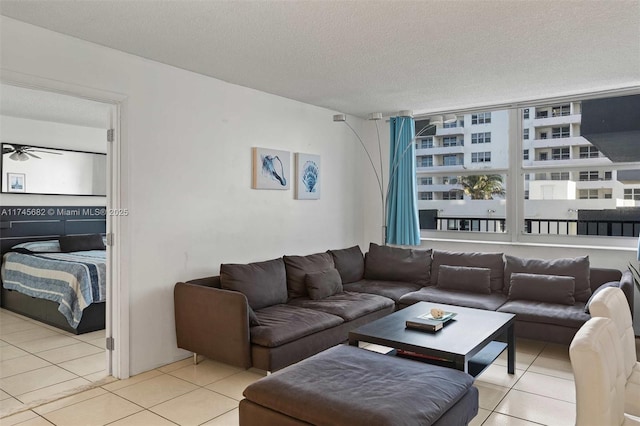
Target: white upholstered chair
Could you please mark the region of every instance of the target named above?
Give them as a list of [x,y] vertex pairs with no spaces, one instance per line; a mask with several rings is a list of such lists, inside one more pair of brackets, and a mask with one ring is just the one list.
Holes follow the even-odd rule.
[[635,344],[635,339],[631,314],[627,300],[622,290],[615,288],[606,288],[595,294],[589,305],[589,311],[593,317],[603,317],[610,318],[614,323],[616,327],[621,345],[623,358],[623,369],[626,381],[625,390],[625,412],[636,416],[640,416],[640,364],[637,359]]
[[617,330],[612,320],[600,317],[592,317],[578,331],[571,342],[569,353],[574,374],[576,393],[576,426],[620,426],[640,425],[640,421],[625,414],[624,409],[625,377],[623,369],[622,352]]

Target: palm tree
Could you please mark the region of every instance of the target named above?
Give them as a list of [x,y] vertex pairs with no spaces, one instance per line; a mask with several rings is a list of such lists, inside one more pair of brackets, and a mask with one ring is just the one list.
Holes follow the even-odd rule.
[[490,175],[474,175],[458,177],[458,183],[462,186],[462,190],[466,196],[470,196],[472,200],[489,200],[493,199],[493,196],[505,196],[505,191],[503,187],[503,179],[501,175],[497,174],[492,174]]

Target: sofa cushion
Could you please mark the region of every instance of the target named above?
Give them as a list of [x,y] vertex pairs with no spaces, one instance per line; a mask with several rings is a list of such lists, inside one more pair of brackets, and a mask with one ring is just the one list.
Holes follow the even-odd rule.
[[262,346],[269,347],[276,347],[293,341],[320,331],[340,325],[344,322],[340,317],[316,310],[312,310],[293,306],[286,304],[279,304],[255,311],[261,325],[250,328],[251,343]]
[[261,324],[255,312],[251,307],[252,306],[248,306],[248,308],[249,322],[250,326],[257,326],[261,325]]
[[575,278],[575,289],[574,296],[576,301],[583,302],[587,302],[591,294],[590,281],[590,272],[589,257],[585,256],[573,258],[563,258],[550,260],[529,258],[521,258],[509,255],[505,255],[504,293],[508,295],[511,274],[521,272],[523,273],[557,275],[570,276]]
[[528,300],[569,305],[574,305],[575,301],[574,297],[575,277],[552,275],[520,273],[513,273],[511,276],[511,282],[508,295],[508,300]]
[[340,274],[343,284],[356,282],[362,279],[364,275],[364,269],[365,265],[364,260],[364,256],[359,246],[357,245],[346,249],[334,250],[329,250],[329,253],[332,255],[334,262],[336,268]]
[[305,256],[283,256],[286,269],[286,280],[289,296],[291,298],[307,296],[306,281],[306,276],[308,273],[324,271],[335,267],[331,254],[326,253],[318,253]]
[[577,302],[572,306],[542,302],[518,300],[510,300],[503,305],[496,311],[516,314],[516,321],[530,322],[544,324],[550,324],[574,328],[579,328],[591,317],[584,313],[584,302]]
[[325,271],[307,273],[305,281],[306,288],[311,299],[316,300],[324,298],[343,291],[342,281],[339,272],[334,267]]
[[[244,390],[243,394],[249,401],[283,415],[270,424],[307,425],[347,425],[356,426],[466,424],[477,412],[477,393],[473,386],[473,377],[461,371],[379,354],[372,351],[344,345],[337,345],[287,368],[254,382]],[[459,412],[455,419],[446,419],[446,413],[454,408],[471,389],[473,397],[472,403],[466,406],[467,412]],[[293,419],[286,423],[281,419]],[[240,408],[241,416],[243,408],[242,402]]]
[[588,314],[590,314],[589,308],[590,302],[594,299],[595,295],[605,288],[609,288],[611,287],[616,288],[620,288],[620,281],[612,281],[603,284],[594,291],[585,305],[584,312]]
[[290,305],[316,310],[341,317],[344,321],[350,321],[371,313],[382,310],[388,310],[392,312],[395,306],[394,302],[388,298],[372,294],[351,292],[343,292],[317,300],[313,300],[306,297],[294,299],[289,302]]
[[268,306],[287,302],[287,296],[286,275],[283,260],[279,258],[267,261],[245,264],[221,264],[220,269],[220,282],[223,289],[238,291],[244,294],[247,298],[249,306],[255,310]]
[[385,246],[380,246],[371,242],[368,252],[365,257],[365,269],[364,278],[372,280],[395,281],[403,281],[417,284],[421,286],[426,286],[430,284],[431,255],[431,250],[419,250]]
[[490,286],[491,270],[488,268],[484,268],[457,266],[440,265],[438,270],[437,287],[441,289],[447,289],[465,291],[475,293],[490,294],[491,290]]
[[502,292],[504,284],[504,262],[502,253],[459,252],[434,250],[432,267],[431,280],[433,285],[438,285],[438,278],[440,265],[489,268],[491,272],[490,287],[492,291]]
[[422,301],[439,303],[494,311],[507,301],[506,295],[499,293],[484,294],[443,289],[435,287],[425,287],[417,291],[406,294],[399,299],[400,306],[407,306]]
[[343,285],[344,291],[375,294],[389,298],[396,302],[404,295],[410,292],[419,290],[421,286],[416,284],[404,282],[392,281],[365,280],[360,280],[360,281]]

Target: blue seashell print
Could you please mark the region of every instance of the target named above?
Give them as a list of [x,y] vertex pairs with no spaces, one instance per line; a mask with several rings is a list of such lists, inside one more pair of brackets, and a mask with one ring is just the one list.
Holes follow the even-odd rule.
[[318,167],[316,163],[312,161],[308,161],[303,165],[302,181],[305,186],[305,191],[311,193],[315,193],[317,188],[318,176],[319,172]]
[[269,176],[273,180],[279,182],[281,186],[286,186],[287,182],[284,173],[283,165],[281,161],[278,156],[263,155],[261,156],[262,164],[262,174]]

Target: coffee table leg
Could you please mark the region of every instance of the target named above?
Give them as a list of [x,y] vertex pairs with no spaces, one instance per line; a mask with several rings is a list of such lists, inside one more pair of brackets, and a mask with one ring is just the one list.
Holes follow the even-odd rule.
[[515,358],[516,352],[515,345],[514,324],[511,324],[507,330],[507,342],[508,348],[507,346],[508,356],[508,374],[514,374],[515,370]]
[[359,346],[359,341],[356,339],[349,337],[349,345],[357,347]]
[[468,363],[464,357],[455,356],[453,361],[455,369],[468,373]]

